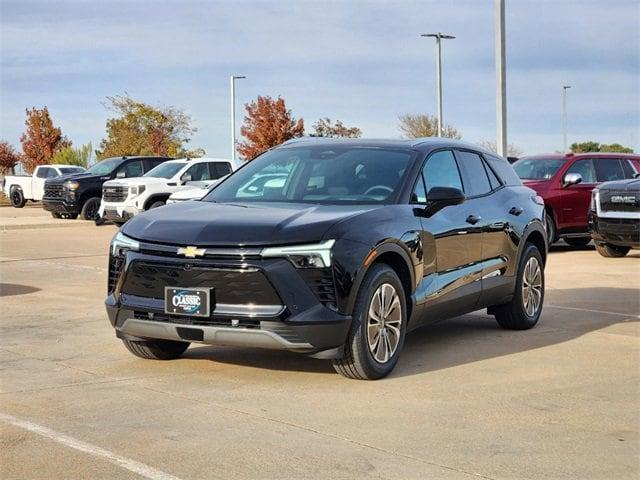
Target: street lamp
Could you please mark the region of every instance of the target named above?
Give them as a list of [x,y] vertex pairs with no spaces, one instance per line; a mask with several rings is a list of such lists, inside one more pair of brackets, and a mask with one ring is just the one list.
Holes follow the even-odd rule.
[[566,104],[567,90],[572,87],[569,85],[563,85],[562,89],[562,119],[561,117],[562,124],[563,146],[563,153],[567,152],[567,108]]
[[439,32],[435,33],[421,34],[421,37],[432,37],[436,39],[436,53],[437,57],[436,62],[436,71],[437,93],[437,119],[438,123],[437,128],[437,136],[442,138],[443,128],[442,96],[442,65],[441,42],[442,39],[455,39],[455,36]]
[[234,162],[236,159],[236,143],[235,110],[235,79],[245,79],[245,76],[235,75],[231,75],[230,78],[231,100],[231,139],[232,153],[231,157]]
[[507,132],[506,77],[506,51],[505,4],[505,0],[495,0],[494,6],[495,12],[495,52],[496,74],[496,125],[497,129],[496,142],[497,153],[502,156],[506,157],[508,153]]

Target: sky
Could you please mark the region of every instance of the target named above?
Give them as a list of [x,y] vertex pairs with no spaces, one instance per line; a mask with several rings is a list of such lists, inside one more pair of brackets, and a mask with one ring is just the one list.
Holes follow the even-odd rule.
[[[350,1],[193,1],[185,0],[69,1],[0,0],[0,138],[18,146],[27,108],[47,106],[54,121],[77,146],[91,141],[96,148],[105,134],[105,123],[111,112],[103,106],[107,96],[126,93],[145,103],[178,107],[191,116],[198,130],[189,147],[202,148],[212,157],[231,157],[229,74],[246,75],[236,86],[238,130],[243,116],[243,105],[261,95],[282,96],[296,118],[303,118],[308,131],[318,118],[328,117],[362,129],[364,138],[399,138],[398,117],[401,113],[436,113],[435,40],[420,37],[420,33],[441,31],[458,37],[443,42],[444,122],[456,127],[467,142],[496,141],[495,112],[494,0]],[[572,85],[568,93],[568,141],[619,142],[640,152],[640,3],[636,0],[506,0],[508,141],[527,154],[561,150],[561,85]]]

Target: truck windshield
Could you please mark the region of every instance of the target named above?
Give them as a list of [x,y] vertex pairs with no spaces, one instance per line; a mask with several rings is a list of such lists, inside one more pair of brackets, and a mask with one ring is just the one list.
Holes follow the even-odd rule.
[[513,168],[521,179],[526,180],[547,180],[551,179],[564,163],[564,159],[548,158],[524,158],[513,163]]
[[121,158],[112,158],[103,160],[90,167],[86,172],[87,173],[95,175],[109,175],[125,160]]
[[185,163],[183,162],[166,162],[157,166],[144,175],[148,177],[153,177],[169,179],[173,177],[176,173],[184,167]]
[[275,202],[329,204],[349,204],[390,203],[396,195],[414,154],[409,150],[326,145],[322,146],[281,148],[265,153],[231,175],[204,197],[204,201],[221,202]]

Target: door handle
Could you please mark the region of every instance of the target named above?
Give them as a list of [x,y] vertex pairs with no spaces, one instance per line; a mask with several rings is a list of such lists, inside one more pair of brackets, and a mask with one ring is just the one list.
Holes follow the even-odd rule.
[[466,223],[468,223],[472,225],[474,225],[480,221],[482,217],[474,215],[469,215],[466,220]]
[[515,207],[515,206],[509,210],[509,214],[516,216],[519,216],[523,211],[523,209],[519,207]]

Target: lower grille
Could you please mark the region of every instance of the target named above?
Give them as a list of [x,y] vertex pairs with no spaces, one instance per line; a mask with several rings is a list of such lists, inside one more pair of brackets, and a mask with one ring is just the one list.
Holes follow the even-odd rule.
[[60,198],[64,196],[63,185],[61,184],[55,184],[51,185],[45,183],[44,194],[44,198]]
[[124,264],[124,257],[110,255],[109,258],[108,288],[108,294],[112,293],[115,289],[115,286],[117,282],[121,272]]
[[614,219],[598,217],[597,229],[599,233],[611,239],[617,239],[623,241],[627,241],[640,242],[640,221],[633,219]]
[[105,186],[102,193],[103,193],[102,197],[104,201],[109,202],[113,202],[117,203],[125,201],[128,195],[128,187],[120,186]]
[[304,280],[322,304],[335,310],[336,308],[336,298],[335,287],[332,269],[328,268],[323,269],[302,269],[298,270]]

